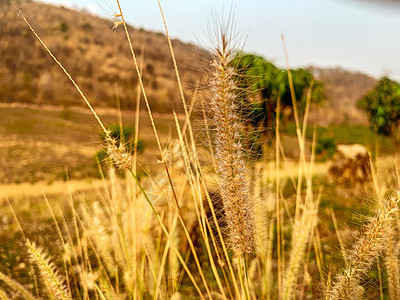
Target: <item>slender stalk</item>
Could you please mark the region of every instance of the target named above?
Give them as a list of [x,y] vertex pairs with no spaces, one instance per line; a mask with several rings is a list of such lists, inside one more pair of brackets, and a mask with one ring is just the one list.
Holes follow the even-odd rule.
[[280,153],[279,149],[280,145],[280,100],[279,96],[277,101],[276,116],[276,165],[275,169],[276,175],[276,188],[275,192],[276,198],[276,213],[277,245],[277,259],[278,275],[277,273],[278,279],[278,294],[280,298],[282,288],[282,278],[283,274],[282,267],[282,252],[281,247],[282,247],[281,224],[281,216],[280,193]]

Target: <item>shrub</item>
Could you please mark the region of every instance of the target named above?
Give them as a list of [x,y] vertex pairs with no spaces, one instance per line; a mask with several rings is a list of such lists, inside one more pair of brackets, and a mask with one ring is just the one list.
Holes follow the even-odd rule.
[[321,137],[321,138],[317,140],[315,151],[316,154],[320,156],[320,158],[324,160],[332,158],[336,150],[336,141],[334,138],[328,137]]
[[62,32],[66,32],[68,30],[68,26],[67,23],[63,22],[61,23],[60,24],[60,29]]

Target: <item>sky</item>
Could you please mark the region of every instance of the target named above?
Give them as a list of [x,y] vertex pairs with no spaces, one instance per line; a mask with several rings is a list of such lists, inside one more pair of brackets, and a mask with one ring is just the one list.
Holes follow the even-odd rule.
[[[354,71],[359,71],[378,78],[385,75],[400,80],[400,1],[390,0],[263,0],[203,0],[199,1],[189,0],[160,0],[162,5],[171,36],[187,42],[195,43],[207,48],[211,46],[207,35],[214,16],[227,18],[232,8],[235,29],[239,37],[238,46],[243,46],[246,51],[261,55],[281,67],[286,66],[281,36],[285,36],[291,67],[301,67],[313,65],[320,67],[341,67]],[[164,27],[156,0],[120,0],[126,21],[133,26],[160,32],[164,32]],[[113,11],[117,11],[116,1],[96,0],[41,0],[45,2],[79,8],[85,8],[94,14],[112,19]]]

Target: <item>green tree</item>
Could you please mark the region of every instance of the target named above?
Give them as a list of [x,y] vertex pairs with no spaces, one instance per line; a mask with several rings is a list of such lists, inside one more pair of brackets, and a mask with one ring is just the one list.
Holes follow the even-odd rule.
[[[238,99],[241,114],[246,122],[250,122],[257,127],[261,126],[266,127],[273,125],[278,98],[281,98],[282,110],[292,106],[292,100],[287,70],[282,70],[277,67],[260,56],[238,52],[230,64],[235,68],[236,75],[235,79],[240,92]],[[311,97],[311,101],[315,103],[323,101],[324,97],[323,86],[321,82],[315,80],[310,71],[300,68],[291,70],[293,80],[294,90],[300,114],[305,108],[307,91],[313,81],[313,88]]]
[[384,76],[378,83],[373,90],[372,90],[363,98],[358,101],[358,106],[367,112],[368,117],[370,124],[372,130],[381,135],[394,137],[395,132],[400,122],[400,84]]
[[[313,82],[311,97],[310,101],[313,103],[321,103],[324,99],[324,92],[322,83],[314,79],[314,78],[310,71],[300,68],[291,70],[295,95],[300,115],[304,112],[306,105],[306,98],[309,87]],[[283,108],[288,107],[292,107],[292,97],[291,95],[287,70],[281,70],[281,71],[276,78],[276,82],[275,84],[278,90],[278,94],[280,95]]]
[[231,64],[235,69],[235,81],[240,92],[238,94],[238,105],[241,115],[246,123],[251,122],[254,126],[261,125],[266,125],[272,121],[272,115],[276,106],[276,95],[272,95],[276,92],[275,83],[275,78],[280,71],[277,67],[260,56],[242,53],[237,53]]

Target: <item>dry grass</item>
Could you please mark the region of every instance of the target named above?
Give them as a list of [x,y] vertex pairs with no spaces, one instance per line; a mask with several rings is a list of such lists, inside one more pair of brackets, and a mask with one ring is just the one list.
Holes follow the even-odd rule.
[[[178,80],[179,98],[186,114],[182,120],[174,113],[174,139],[165,137],[153,112],[131,34],[125,23],[122,9],[117,1],[120,12],[116,14],[124,28],[133,66],[149,117],[160,167],[145,179],[137,177],[138,157],[127,152],[123,144],[111,139],[104,122],[73,77],[52,52],[51,46],[42,42],[28,20],[24,19],[35,36],[73,84],[105,133],[108,153],[114,163],[105,171],[108,175],[94,197],[70,191],[66,202],[67,208],[55,205],[44,195],[42,203],[46,204],[60,249],[55,256],[49,255],[42,245],[30,242],[30,234],[35,228],[22,220],[17,203],[11,203],[10,210],[15,219],[14,225],[20,232],[20,238],[29,257],[29,278],[24,286],[13,279],[14,274],[0,274],[0,296],[5,299],[34,298],[67,299],[332,299],[365,299],[368,286],[362,284],[366,276],[383,252],[385,242],[394,243],[387,250],[387,258],[390,297],[395,298],[398,293],[398,237],[398,205],[400,198],[396,180],[388,182],[387,172],[379,165],[372,163],[372,184],[369,188],[376,193],[374,207],[361,232],[352,239],[352,251],[346,249],[333,212],[332,216],[346,265],[328,263],[322,242],[320,229],[324,227],[319,210],[324,191],[313,183],[314,177],[321,172],[314,162],[314,151],[308,156],[305,142],[310,99],[302,120],[294,107],[299,158],[291,184],[294,191],[289,197],[283,193],[285,172],[280,166],[293,167],[281,154],[280,124],[277,118],[275,169],[263,163],[246,165],[240,138],[241,125],[235,117],[235,89],[232,70],[227,67],[231,51],[225,30],[217,38],[220,42],[215,50],[211,83],[211,118],[207,122],[212,129],[205,134],[210,140],[205,142],[213,148],[208,153],[214,153],[215,171],[212,163],[201,160],[192,126],[191,107],[186,100],[180,80]],[[117,176],[115,166],[126,171],[124,179]],[[180,79],[179,62],[173,65],[176,77]],[[378,285],[383,286],[381,271],[379,267]],[[175,51],[170,47],[171,56],[175,62]],[[312,148],[314,149],[316,137],[314,133]],[[289,82],[293,91],[293,84],[289,75]]]
[[[87,111],[80,108],[45,107],[14,105],[5,105],[0,108],[0,163],[2,167],[0,171],[0,184],[28,183],[45,183],[45,185],[65,180],[67,170],[69,178],[75,180],[93,178],[99,178],[98,169],[95,164],[94,156],[100,147],[100,136],[98,127],[94,126],[93,116]],[[142,126],[140,130],[140,136],[146,144],[145,153],[138,158],[141,164],[151,169],[157,170],[157,164],[153,159],[159,153],[145,112],[141,112]],[[174,135],[173,131],[174,121],[172,115],[156,113],[159,129],[162,134],[162,141],[165,145],[170,142]],[[117,109],[99,109],[99,114],[106,125],[118,123],[119,115]],[[135,112],[127,110],[122,113],[122,123],[127,124],[134,124]],[[179,114],[178,119],[182,120],[183,116]]]

